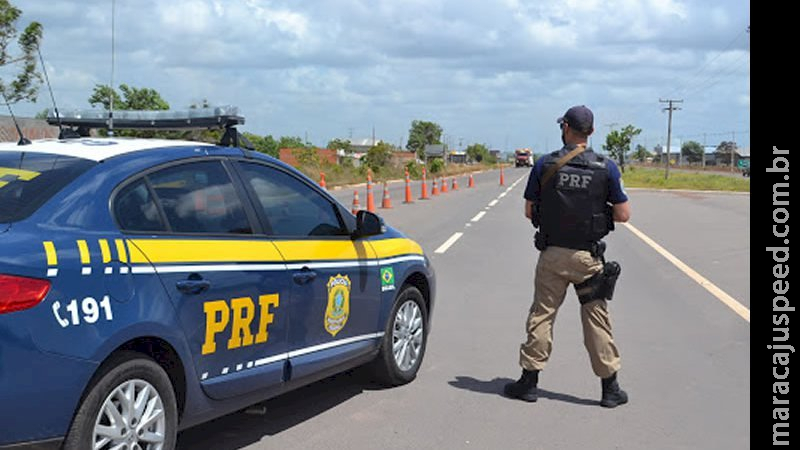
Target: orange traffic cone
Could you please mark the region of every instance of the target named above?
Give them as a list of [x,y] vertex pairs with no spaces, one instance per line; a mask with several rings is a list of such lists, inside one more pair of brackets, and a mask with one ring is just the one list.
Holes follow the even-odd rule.
[[326,189],[326,185],[325,176],[324,172],[320,172],[320,186],[324,189]]
[[405,176],[405,201],[402,203],[413,203],[410,183],[410,179],[408,171],[406,169]]
[[384,188],[383,193],[382,204],[381,208],[387,209],[391,209],[392,207],[390,196],[390,193],[388,189],[388,185],[387,182],[384,182]]
[[443,193],[447,193],[448,191],[447,183],[444,177],[442,177],[441,182],[441,192]]
[[371,212],[375,212],[375,194],[372,193],[372,179],[371,175],[367,181],[367,211]]
[[352,214],[356,215],[359,209],[361,209],[359,202],[359,199],[357,190],[354,190],[354,195],[352,204],[352,208],[351,210]]
[[427,184],[426,179],[426,173],[424,167],[423,169],[423,173],[422,177],[421,186],[422,194],[420,198],[421,200],[425,200],[430,198],[428,194]]
[[505,185],[504,179],[504,175],[503,168],[501,165],[500,172],[500,185],[503,186]]
[[453,191],[458,190],[458,186],[457,179],[456,177],[453,177],[452,182],[452,189]]
[[438,189],[436,180],[434,177],[433,183],[431,195],[434,196],[438,196],[439,194],[439,189]]
[[474,182],[473,174],[471,172],[469,176],[468,188],[474,188],[475,185]]

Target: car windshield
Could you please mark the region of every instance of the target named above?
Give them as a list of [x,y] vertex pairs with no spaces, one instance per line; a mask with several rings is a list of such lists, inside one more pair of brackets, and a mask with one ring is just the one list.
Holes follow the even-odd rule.
[[29,216],[66,185],[97,163],[90,160],[67,156],[19,151],[0,151],[0,223],[10,223],[22,220]]

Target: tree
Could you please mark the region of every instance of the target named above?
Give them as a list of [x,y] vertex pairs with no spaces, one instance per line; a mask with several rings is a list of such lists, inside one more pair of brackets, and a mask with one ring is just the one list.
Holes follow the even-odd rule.
[[316,148],[303,146],[305,147],[294,147],[291,151],[296,160],[297,160],[300,167],[313,168],[320,168],[320,160],[319,155]]
[[267,154],[276,158],[279,158],[279,153],[278,142],[270,135],[264,136],[264,137],[247,132],[243,132],[243,136],[251,142],[256,151]]
[[737,149],[737,144],[732,141],[722,141],[717,147],[715,151],[716,160],[718,165],[731,165],[731,158],[735,153]]
[[647,158],[654,156],[642,145],[637,143],[636,149],[631,156],[632,158],[637,160],[641,162],[645,162]]
[[409,137],[406,148],[415,152],[419,159],[425,159],[424,149],[427,144],[441,144],[442,127],[433,122],[413,120],[409,132]]
[[123,95],[122,97],[112,88],[106,85],[97,84],[95,87],[92,94],[88,100],[91,106],[102,105],[105,110],[111,110],[111,99],[113,96],[113,106],[114,110],[167,110],[171,107],[161,96],[156,90],[149,88],[139,88],[131,87],[125,84],[119,85]]
[[378,143],[369,149],[364,157],[364,163],[375,172],[378,173],[382,167],[387,166],[391,160],[392,154],[392,147],[390,144],[380,141]]
[[621,172],[624,172],[625,156],[630,150],[630,145],[633,137],[641,133],[642,130],[629,124],[621,130],[612,130],[606,137],[606,143],[603,148],[612,158],[618,160]]
[[691,163],[694,163],[702,161],[704,150],[703,146],[699,143],[695,141],[688,141],[683,143],[681,147],[681,156]]
[[476,144],[469,145],[466,149],[466,154],[469,159],[479,162],[486,160],[488,161],[490,155],[488,147],[484,144]]
[[19,67],[12,70],[17,73],[13,77],[13,81],[7,84],[4,80],[0,79],[0,93],[3,97],[4,102],[11,104],[24,100],[35,101],[38,94],[38,89],[42,79],[37,70],[37,55],[43,32],[43,26],[38,22],[32,22],[27,25],[17,41],[21,53],[16,55],[9,52],[9,46],[18,34],[16,24],[22,12],[7,0],[0,0],[0,68],[13,65]]
[[307,147],[307,146],[300,137],[292,136],[282,136],[278,143],[278,149],[287,148],[294,149]]
[[336,138],[328,142],[326,148],[334,150],[343,150],[345,154],[349,154],[353,153],[352,144],[350,140],[345,140]]

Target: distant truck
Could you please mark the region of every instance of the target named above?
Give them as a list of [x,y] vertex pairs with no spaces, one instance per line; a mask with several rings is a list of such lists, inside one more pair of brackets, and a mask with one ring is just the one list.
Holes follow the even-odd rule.
[[533,166],[533,155],[530,149],[524,148],[526,149],[519,149],[515,150],[515,167],[520,167],[522,166],[529,167]]

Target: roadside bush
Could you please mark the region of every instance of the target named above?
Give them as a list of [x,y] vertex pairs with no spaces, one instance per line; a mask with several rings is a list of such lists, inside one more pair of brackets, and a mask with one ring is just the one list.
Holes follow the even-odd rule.
[[439,159],[434,159],[429,165],[429,171],[432,173],[436,174],[441,172],[444,168],[444,164],[443,160]]

